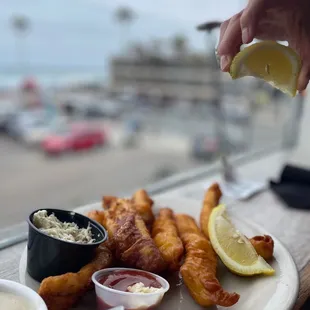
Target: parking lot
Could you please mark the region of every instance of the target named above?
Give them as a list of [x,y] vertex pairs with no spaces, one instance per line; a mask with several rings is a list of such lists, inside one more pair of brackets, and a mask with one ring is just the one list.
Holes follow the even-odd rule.
[[36,208],[73,208],[80,205],[100,200],[102,194],[116,194],[131,191],[138,187],[142,187],[154,181],[154,177],[160,168],[167,167],[175,171],[190,169],[202,164],[190,159],[187,154],[156,150],[134,149],[107,149],[103,148],[84,153],[70,154],[57,158],[47,158],[37,150],[30,150],[9,139],[0,137],[0,165],[1,177],[0,198],[1,208],[0,229],[24,220],[29,212]]
[[[29,212],[37,208],[71,208],[99,200],[103,194],[117,194],[132,191],[138,187],[143,187],[170,173],[188,170],[202,164],[189,156],[193,142],[192,138],[194,133],[203,132],[208,135],[214,124],[210,121],[186,119],[186,127],[183,121],[173,117],[165,122],[162,117],[147,117],[144,134],[139,134],[139,147],[134,149],[125,149],[121,142],[124,129],[118,122],[104,122],[110,137],[109,146],[89,151],[66,155],[54,158],[48,158],[37,149],[29,149],[6,137],[0,137],[0,167],[1,175],[0,198],[1,208],[0,229],[24,220]],[[261,113],[256,115],[251,128],[241,130],[234,125],[225,128],[235,139],[242,130],[240,139],[244,138],[249,142],[249,149],[259,149],[276,141],[280,142],[283,137],[283,126],[285,119],[275,122],[269,113]],[[244,132],[250,133],[243,137]],[[94,122],[99,126],[101,122]],[[234,129],[240,130],[236,133]]]

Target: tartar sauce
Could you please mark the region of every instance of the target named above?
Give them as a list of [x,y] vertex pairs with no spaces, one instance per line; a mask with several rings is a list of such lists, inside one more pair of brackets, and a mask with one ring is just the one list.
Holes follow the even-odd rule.
[[163,289],[161,288],[157,288],[150,286],[145,286],[144,283],[140,282],[138,282],[131,286],[128,286],[127,290],[132,293],[150,293],[157,292]]
[[28,301],[24,298],[20,296],[5,292],[0,292],[0,301],[1,309],[10,310],[32,310],[34,309],[31,305],[29,301]]
[[33,224],[39,229],[45,233],[55,238],[60,239],[65,241],[81,243],[92,243],[95,241],[93,240],[90,225],[86,228],[79,228],[76,223],[62,222],[56,217],[53,213],[48,216],[46,210],[40,210],[33,215]]

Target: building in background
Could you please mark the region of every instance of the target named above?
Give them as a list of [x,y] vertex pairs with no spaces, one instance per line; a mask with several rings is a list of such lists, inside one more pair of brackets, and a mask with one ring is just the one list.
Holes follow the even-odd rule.
[[121,93],[128,87],[135,89],[138,94],[151,98],[162,99],[168,98],[174,100],[184,100],[192,102],[203,101],[211,101],[215,99],[217,95],[212,86],[214,72],[210,67],[210,63],[206,60],[188,60],[184,61],[166,60],[140,60],[121,58],[114,58],[111,63],[110,72],[110,87],[113,92]]

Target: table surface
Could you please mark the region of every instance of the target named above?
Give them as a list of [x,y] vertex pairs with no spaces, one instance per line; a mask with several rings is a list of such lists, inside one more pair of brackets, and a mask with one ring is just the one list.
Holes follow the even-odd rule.
[[[235,201],[224,197],[224,201],[228,203],[229,208],[233,208],[243,217],[253,220],[279,239],[290,251],[296,263],[300,276],[301,281],[299,296],[294,310],[300,309],[310,294],[310,251],[307,250],[310,243],[310,212],[291,209],[284,206],[268,189],[245,201]],[[240,178],[264,181],[278,176],[283,164],[287,161],[289,154],[282,152],[276,153],[257,160],[244,164],[238,167]],[[0,278],[19,281],[19,276],[18,272],[20,256],[27,242],[23,242],[0,251]],[[165,192],[155,196],[184,197],[201,201],[206,187],[212,182],[220,180],[220,174],[215,174],[207,178]]]

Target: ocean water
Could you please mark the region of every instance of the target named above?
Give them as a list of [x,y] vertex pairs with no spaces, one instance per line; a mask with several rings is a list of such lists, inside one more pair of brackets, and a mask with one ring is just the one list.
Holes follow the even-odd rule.
[[[139,42],[151,46],[152,42],[159,39],[162,43],[162,50],[171,49],[171,38],[177,34],[184,34],[188,39],[188,45],[190,49],[199,50],[204,50],[206,46],[205,35],[196,31],[196,24],[175,19],[165,18],[156,15],[139,13],[134,21],[130,24],[122,26],[116,22],[114,15],[115,11],[102,1],[100,6],[96,5],[95,1],[69,0],[65,2],[61,0],[47,1],[30,0],[25,2],[21,0],[5,0],[0,12],[0,87],[13,86],[19,83],[24,76],[30,75],[35,77],[44,84],[52,84],[65,83],[69,81],[92,80],[107,80],[108,76],[109,61],[115,54],[125,54],[127,46],[134,42]],[[24,37],[18,37],[12,28],[12,16],[20,14],[28,17],[30,28]]]
[[54,72],[47,68],[45,72],[36,72],[36,70],[31,71],[31,70],[23,73],[7,74],[0,74],[0,88],[14,88],[20,86],[24,79],[30,77],[36,80],[40,86],[49,87],[65,86],[70,84],[74,84],[88,82],[98,82],[106,84],[108,79],[108,72],[104,70],[102,72],[98,72],[90,70],[81,71],[69,70],[63,69],[58,72]]

